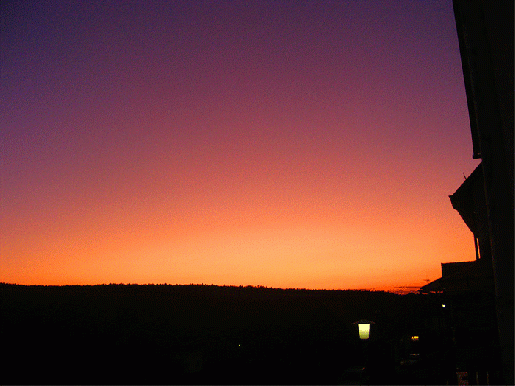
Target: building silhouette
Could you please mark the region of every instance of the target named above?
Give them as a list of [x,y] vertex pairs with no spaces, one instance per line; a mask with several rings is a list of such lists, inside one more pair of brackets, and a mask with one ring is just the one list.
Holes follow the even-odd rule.
[[492,259],[487,222],[487,210],[483,184],[482,165],[479,165],[450,198],[451,203],[472,233],[476,249],[475,260],[464,262],[456,262],[442,263],[442,277],[421,288],[422,293],[443,293],[442,306],[443,316],[442,333],[450,335],[448,360],[453,361],[454,375],[450,382],[462,382],[466,379],[470,384],[483,384],[502,383],[502,370],[500,352],[500,344],[497,329],[495,301],[495,283],[492,265]]
[[[456,337],[457,347],[457,363],[462,359],[470,370],[478,367],[472,363],[481,357],[480,353],[486,346],[482,342],[490,336],[495,325],[495,342],[492,354],[499,353],[499,369],[502,383],[514,385],[514,195],[514,151],[513,140],[514,76],[513,27],[514,3],[509,1],[453,0],[453,4],[461,57],[473,145],[473,158],[481,159],[481,163],[450,198],[451,202],[473,234],[476,247],[476,259],[471,262],[442,264],[442,278],[421,288],[421,292],[444,292],[453,298],[452,321],[455,331],[469,332],[476,328],[477,336],[467,335],[471,343],[466,346],[467,352],[479,354],[460,358],[460,345],[467,341]],[[482,327],[476,326],[468,329],[457,324],[470,322],[470,318],[481,318],[487,312],[493,314],[492,320],[486,320]],[[494,361],[489,364],[491,370],[496,370]]]

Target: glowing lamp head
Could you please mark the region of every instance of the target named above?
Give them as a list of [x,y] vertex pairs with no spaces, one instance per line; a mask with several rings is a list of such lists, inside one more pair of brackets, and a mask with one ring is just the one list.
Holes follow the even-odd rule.
[[366,323],[360,323],[362,324],[358,324],[359,334],[360,339],[364,340],[369,339],[370,333],[370,324]]
[[358,324],[358,330],[360,339],[365,340],[369,339],[370,335],[370,328],[371,324],[376,324],[372,321],[365,320],[361,320],[356,322],[353,324]]

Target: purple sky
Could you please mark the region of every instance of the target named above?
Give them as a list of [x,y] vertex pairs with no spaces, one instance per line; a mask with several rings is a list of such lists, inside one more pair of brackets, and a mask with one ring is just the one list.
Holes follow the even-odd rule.
[[91,284],[103,282],[257,284],[279,287],[335,288],[387,288],[422,284],[439,276],[441,262],[474,260],[472,236],[447,199],[475,168],[452,1],[259,1],[78,1],[2,2],[0,113],[1,170],[0,281],[33,284]]

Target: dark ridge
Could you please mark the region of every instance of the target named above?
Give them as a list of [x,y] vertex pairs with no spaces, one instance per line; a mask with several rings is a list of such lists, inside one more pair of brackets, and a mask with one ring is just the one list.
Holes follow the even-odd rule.
[[[441,312],[440,295],[400,295],[379,291],[281,289],[246,286],[186,285],[132,285],[54,286],[29,286],[0,283],[0,339],[6,358],[0,379],[0,383],[67,384],[73,383],[104,384],[312,384],[359,383],[363,377],[372,384],[376,375],[378,383],[403,383],[394,369],[405,354],[399,344],[404,336],[415,333],[428,338],[432,333],[424,323]],[[355,320],[367,319],[375,321],[369,342],[360,341]],[[426,340],[427,350],[438,350],[432,346],[446,337]],[[441,383],[441,371],[433,366],[435,383]],[[369,363],[367,369],[377,368],[372,375],[362,372],[363,363]]]

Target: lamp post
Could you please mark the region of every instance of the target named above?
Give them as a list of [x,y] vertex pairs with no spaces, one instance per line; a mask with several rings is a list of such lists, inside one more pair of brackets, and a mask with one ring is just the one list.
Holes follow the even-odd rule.
[[368,348],[369,344],[368,342],[370,337],[370,329],[371,325],[376,323],[372,321],[362,319],[353,323],[358,325],[358,331],[360,340],[363,341],[363,348],[364,360],[365,364],[363,368],[364,373],[362,373],[362,377],[361,381],[365,383],[369,383],[370,372],[368,368],[370,363],[369,356]]

